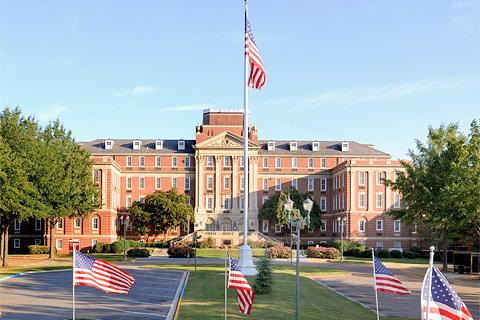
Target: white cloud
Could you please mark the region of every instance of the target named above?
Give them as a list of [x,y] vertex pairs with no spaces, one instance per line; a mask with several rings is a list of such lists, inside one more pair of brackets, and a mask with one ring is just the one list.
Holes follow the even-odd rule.
[[164,108],[160,110],[167,112],[178,112],[187,111],[198,110],[202,110],[210,108],[215,108],[213,105],[209,104],[196,104],[192,105],[182,105]]
[[138,85],[140,86],[135,86],[133,89],[115,93],[115,95],[120,97],[125,96],[143,96],[151,94],[157,90],[157,88],[152,86],[148,86]]
[[37,120],[38,120],[40,124],[47,124],[51,121],[56,120],[66,109],[66,107],[62,105],[58,104],[53,104],[43,109],[38,110],[36,114]]
[[480,3],[476,0],[465,0],[461,1],[456,1],[451,4],[451,15],[449,19],[449,25],[452,31],[458,36],[463,37],[474,35],[479,33],[480,27]]

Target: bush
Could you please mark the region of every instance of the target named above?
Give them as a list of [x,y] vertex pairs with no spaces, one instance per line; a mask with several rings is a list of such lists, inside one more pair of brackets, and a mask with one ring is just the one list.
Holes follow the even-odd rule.
[[102,253],[112,253],[112,244],[105,243],[104,245],[103,243]]
[[421,257],[421,253],[416,252],[409,250],[408,250],[404,252],[403,253],[404,258],[412,259],[419,258]]
[[149,257],[150,255],[150,251],[146,249],[140,248],[134,248],[129,250],[128,249],[127,255],[130,257]]
[[372,258],[372,251],[369,249],[366,250],[362,252],[359,252],[359,253],[358,257],[367,258]]
[[[31,254],[48,254],[50,250],[50,247],[48,246],[47,246],[32,245],[28,246],[28,252]],[[55,251],[56,253],[56,248]]]
[[270,259],[277,258],[290,258],[291,256],[291,252],[289,247],[281,246],[282,245],[279,245],[271,247],[268,250],[268,254]]
[[257,263],[258,273],[255,279],[253,286],[252,286],[255,294],[267,294],[271,292],[272,280],[272,270],[271,263],[270,259],[268,255],[264,255]]
[[195,253],[194,249],[188,246],[178,245],[174,246],[171,246],[167,251],[169,257],[174,258],[186,258],[188,253],[190,257],[194,257]]
[[313,258],[332,259],[337,259],[341,256],[339,250],[333,247],[309,247],[307,250],[306,254],[308,258]]
[[390,256],[390,252],[388,250],[378,249],[377,250],[377,257],[380,258],[389,258]]
[[[111,249],[112,253],[117,253],[117,254],[125,252],[124,251],[124,243],[123,239],[119,239],[111,244]],[[130,242],[128,241],[126,241],[125,250],[126,248],[127,252],[130,247]]]
[[104,253],[104,248],[103,250],[104,244],[100,242],[98,242],[93,246],[92,251],[94,253]]
[[394,250],[390,251],[390,257],[392,258],[401,259],[402,257],[402,252],[399,250]]

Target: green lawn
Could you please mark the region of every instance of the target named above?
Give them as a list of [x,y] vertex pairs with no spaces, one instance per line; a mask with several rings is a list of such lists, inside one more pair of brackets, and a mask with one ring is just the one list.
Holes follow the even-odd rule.
[[71,268],[73,266],[67,264],[63,264],[61,265],[47,266],[21,267],[4,267],[0,268],[0,278],[6,277],[7,276],[24,272],[37,271],[58,270]]
[[[416,264],[428,264],[430,260],[422,258],[412,259],[403,258],[399,259],[395,258],[381,258],[379,259],[383,262],[395,263]],[[349,263],[371,263],[372,259],[370,258],[354,257],[347,256],[349,257],[344,257],[344,262]],[[329,260],[329,262],[342,262],[339,260]]]
[[[203,258],[222,258],[222,260],[225,256],[225,249],[201,248],[203,249],[198,248],[200,249],[197,249],[197,253],[198,257]],[[256,257],[263,256],[265,253],[265,249],[261,248],[259,249],[252,249],[252,253],[254,257]],[[239,253],[238,249],[229,249],[229,253],[235,258],[238,258]]]
[[[339,273],[347,273],[333,269],[309,266],[301,268],[302,274],[300,283],[301,287],[300,301],[301,319],[317,319],[336,320],[340,318],[346,320],[376,320],[376,315],[372,311],[335,293],[306,277],[318,274]],[[200,265],[197,272],[191,272],[183,299],[180,306],[179,320],[188,319],[224,319],[224,267],[220,265]],[[287,266],[278,266],[273,266],[274,274],[274,283],[272,292],[267,295],[256,295],[251,315],[251,319],[292,319],[295,315],[295,270]],[[244,317],[239,313],[235,290],[228,289],[228,319],[243,319]],[[177,265],[157,265],[145,267],[158,268],[172,268],[193,271],[192,267]],[[382,320],[406,320],[406,318],[382,318]],[[253,284],[254,278],[249,278],[249,282]]]

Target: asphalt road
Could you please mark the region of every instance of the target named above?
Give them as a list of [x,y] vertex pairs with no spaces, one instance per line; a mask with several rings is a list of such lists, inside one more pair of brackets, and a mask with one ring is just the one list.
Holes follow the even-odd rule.
[[[156,269],[141,269],[134,267],[125,267],[135,277],[136,281],[128,295],[106,294],[96,288],[75,286],[76,314],[76,319],[114,319],[118,320],[125,319],[166,319],[184,273],[180,271]],[[0,282],[0,319],[36,320],[72,319],[72,275],[71,271],[56,271],[28,274]]]

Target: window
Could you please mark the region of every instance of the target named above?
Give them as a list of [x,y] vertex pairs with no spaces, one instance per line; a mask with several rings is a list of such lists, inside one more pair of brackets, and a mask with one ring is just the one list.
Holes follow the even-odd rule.
[[381,192],[377,192],[376,195],[376,207],[378,208],[382,208],[383,206],[383,193]]
[[358,207],[361,208],[365,208],[365,193],[363,192],[359,192],[358,195]]
[[297,189],[298,189],[298,179],[292,179],[292,188]]
[[178,166],[178,159],[175,155],[173,158],[172,156],[172,167],[175,168]]
[[145,187],[145,178],[143,177],[139,177],[139,189],[144,189]]
[[382,183],[383,173],[381,171],[377,171],[376,174],[376,183],[377,185],[381,185]]
[[184,165],[186,168],[190,167],[191,163],[191,159],[190,156],[186,156],[184,159]]
[[293,169],[297,169],[298,167],[298,158],[292,158],[291,161],[292,167]]
[[56,249],[63,249],[63,240],[61,239],[57,239],[56,242]]
[[98,217],[94,217],[93,219],[92,217],[92,230],[98,230],[99,228],[99,219]]
[[326,231],[326,225],[327,221],[325,220],[321,220],[320,231]]
[[312,151],[319,151],[319,142],[313,142],[312,145]]
[[133,149],[138,150],[140,149],[141,145],[141,141],[135,140],[137,141],[133,141]]
[[327,179],[325,178],[321,178],[321,191],[327,191]]
[[326,158],[321,158],[321,168],[323,169],[327,168],[327,163]]
[[185,177],[184,184],[184,189],[185,191],[189,191],[190,189],[190,184],[191,182],[190,177]]
[[269,197],[267,196],[263,196],[262,201],[262,205],[263,205],[268,201]]
[[313,158],[309,158],[308,161],[308,167],[309,169],[313,169],[314,167],[314,160]]
[[127,209],[131,207],[132,205],[132,198],[129,194],[126,198],[126,207]]
[[402,207],[401,206],[400,194],[399,193],[395,193],[394,196],[394,208],[398,209],[398,208]]
[[213,188],[213,176],[207,176],[207,190],[212,190]]
[[185,150],[185,141],[180,141],[182,140],[178,141],[177,145],[177,149],[180,150]]
[[383,231],[383,220],[376,220],[376,230],[379,231]]
[[110,150],[113,148],[113,141],[111,140],[105,140],[105,149]]
[[42,229],[42,220],[40,219],[35,219],[35,230],[37,231]]
[[342,142],[341,147],[341,151],[345,152],[348,151],[349,151],[349,142]]
[[268,233],[269,225],[269,221],[267,220],[262,220],[262,232],[264,233]]
[[245,160],[243,156],[241,157],[240,158],[240,167],[242,167],[242,169],[245,165]]
[[139,159],[139,165],[140,167],[144,167],[145,165],[145,158],[144,156],[140,156]]
[[417,233],[417,225],[415,222],[413,225],[413,229],[412,233],[415,234]]
[[359,173],[358,171],[358,183],[360,186],[364,186],[365,184],[365,173],[364,171],[360,171]]
[[132,167],[132,156],[127,156],[126,159],[126,166],[128,167]]
[[231,198],[229,197],[224,197],[223,202],[223,206],[224,210],[228,210],[232,207],[230,206]]
[[359,221],[359,232],[364,233],[366,229],[366,221],[362,219],[360,220]]
[[161,188],[161,177],[156,177],[155,181],[156,181],[155,185],[155,189],[160,190]]
[[278,224],[276,224],[275,227],[275,233],[281,233],[282,231],[282,225]]
[[131,190],[132,188],[132,179],[131,177],[127,177],[126,180],[126,188],[127,190]]
[[98,243],[98,240],[96,239],[92,239],[91,244],[92,248],[93,247]]
[[297,142],[290,142],[290,151],[296,151],[297,149]]
[[341,187],[344,187],[345,186],[345,182],[346,174],[342,174],[341,177]]
[[268,168],[268,157],[264,157],[263,160],[263,168]]
[[161,168],[161,158],[160,156],[156,156],[155,159],[155,167],[159,168],[160,166]]
[[241,176],[240,179],[240,190],[242,190],[243,192],[245,185],[245,181],[244,176]]
[[314,191],[314,178],[312,177],[308,177],[308,178],[307,182],[308,181],[307,185],[308,185],[307,187],[308,191]]
[[21,227],[21,223],[19,219],[14,219],[14,229],[15,231],[19,231]]
[[42,244],[42,239],[40,239],[36,238],[35,241],[35,245],[39,245],[38,246]]
[[206,206],[207,210],[213,210],[213,197],[211,196],[207,196],[206,199]]
[[15,249],[19,249],[20,247],[20,240],[19,238],[15,238],[14,241],[14,247]]
[[224,167],[230,167],[231,165],[231,158],[229,156],[225,156],[224,159]]
[[345,193],[341,193],[341,209],[345,209]]
[[383,250],[383,241],[376,241],[376,249]]
[[81,218],[78,218],[78,217],[74,219],[74,228],[80,228],[81,226]]
[[214,157],[212,156],[207,156],[207,167],[213,167],[214,165]]
[[326,212],[326,208],[327,210],[326,206],[327,202],[326,197],[321,197],[320,200],[320,209],[322,212]]
[[157,140],[155,143],[155,149],[158,150],[163,149],[163,141],[161,140]]
[[401,232],[401,221],[399,220],[394,220],[394,232]]
[[280,178],[276,178],[275,181],[275,189],[276,191],[280,191],[281,189],[281,180]]
[[274,151],[275,149],[275,142],[268,142],[268,151]]
[[56,228],[59,229],[63,229],[63,221],[64,220],[60,219],[57,221]]
[[224,176],[224,189],[230,189],[231,184],[230,181],[230,176]]
[[268,191],[268,178],[263,178],[263,189],[264,191]]
[[333,179],[333,188],[334,190],[337,189],[337,177],[336,175]]
[[177,184],[178,178],[176,177],[172,177],[172,188],[173,188],[177,189],[178,187],[178,182]]
[[145,196],[139,196],[139,200],[138,201],[143,204],[144,202],[145,204]]
[[402,248],[401,243],[401,241],[394,241],[394,243],[393,247],[397,249],[401,249]]
[[240,196],[239,199],[239,206],[242,211],[244,208],[244,196]]
[[276,157],[275,160],[275,168],[281,168],[281,159],[280,157]]

